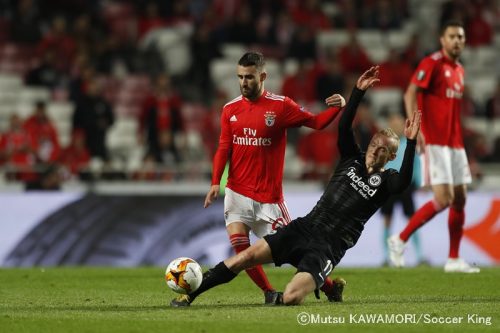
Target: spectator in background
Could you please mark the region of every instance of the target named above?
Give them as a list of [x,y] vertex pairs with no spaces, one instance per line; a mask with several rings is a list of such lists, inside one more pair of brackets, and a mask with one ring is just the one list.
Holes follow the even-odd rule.
[[339,157],[339,154],[337,144],[337,136],[338,138],[337,125],[338,121],[335,121],[324,130],[320,131],[309,131],[300,137],[297,146],[297,155],[304,164],[303,172],[300,178],[307,180],[319,180],[323,182],[327,182],[331,174],[332,170],[335,165]]
[[119,78],[127,75],[128,73],[133,71],[134,56],[136,52],[135,46],[129,44],[125,41],[121,40],[115,36],[109,35],[103,43],[98,53],[97,57],[96,70],[100,73],[110,74]]
[[370,15],[367,20],[362,20],[363,26],[366,28],[371,28],[385,30],[393,29],[397,29],[401,27],[401,21],[404,17],[401,8],[397,8],[394,4],[394,1],[386,0],[380,0],[372,2],[373,8],[369,11]]
[[413,70],[409,62],[401,56],[399,52],[392,48],[389,52],[389,56],[387,60],[380,65],[380,77],[381,81],[379,87],[394,87],[399,88],[403,91],[406,89],[407,85],[413,74]]
[[233,19],[229,24],[227,28],[227,41],[234,43],[241,43],[246,45],[250,45],[256,43],[257,39],[257,35],[252,14],[251,9],[248,5],[244,4],[239,9],[236,13],[236,15]]
[[174,1],[165,1],[169,3],[170,9],[166,12],[169,14],[167,18],[167,22],[168,26],[192,25],[193,21],[193,18],[190,11],[190,0],[178,0]]
[[75,73],[75,77],[71,80],[69,86],[69,90],[70,98],[73,102],[78,103],[78,100],[83,97],[86,93],[91,81],[95,80],[96,72],[95,74],[95,69],[92,65],[88,64],[83,64],[81,68],[78,71],[78,73]]
[[42,86],[48,88],[52,90],[59,86],[63,84],[64,80],[64,75],[61,71],[58,65],[58,61],[59,61],[56,57],[54,50],[49,48],[44,50],[40,64],[29,71],[26,77],[26,84],[30,86]]
[[413,68],[415,68],[418,64],[419,60],[423,57],[422,48],[419,43],[419,35],[417,34],[413,34],[410,39],[404,50],[402,52],[401,57]]
[[[281,90],[281,94],[289,97],[301,105],[306,105],[313,106],[313,104],[316,100],[316,96],[315,85],[317,73],[317,69],[312,61],[306,60],[297,60],[298,66],[295,74],[290,75],[284,78]],[[287,130],[287,139],[290,144],[297,145],[300,135],[300,131],[298,127],[292,127]],[[320,103],[324,101],[324,98]]]
[[67,32],[67,23],[65,17],[61,15],[53,17],[50,28],[38,45],[38,54],[44,54],[47,49],[50,49],[54,51],[54,55],[57,60],[57,66],[59,70],[66,72],[68,71],[76,53],[76,46],[74,38]]
[[481,114],[481,110],[479,108],[477,104],[474,100],[472,95],[471,94],[470,88],[468,85],[464,85],[464,89],[462,94],[461,105],[461,119],[462,123],[464,121],[464,117],[473,117],[477,116]]
[[346,85],[345,78],[343,74],[343,70],[337,56],[331,52],[326,59],[325,67],[325,71],[318,76],[316,80],[315,86],[316,92],[316,100],[323,101],[330,95],[332,91],[340,94],[343,93]]
[[314,32],[312,28],[306,25],[307,26],[298,26],[290,44],[287,56],[296,59],[300,61],[311,60],[316,60],[316,41]]
[[493,120],[496,118],[500,118],[500,78],[497,82],[496,89],[493,93],[493,95],[489,98],[488,99],[486,103],[486,116],[489,121],[490,119],[490,124],[493,124]]
[[344,72],[353,74],[362,72],[365,69],[371,67],[371,62],[368,57],[366,53],[360,44],[356,36],[355,32],[351,32],[348,43],[341,48],[339,52],[339,59],[343,68]]
[[494,32],[492,27],[486,20],[483,15],[482,7],[477,5],[475,6],[469,6],[471,10],[470,16],[467,21],[465,29],[467,34],[467,42],[469,46],[474,47],[482,46],[487,45],[491,45],[493,41]]
[[207,23],[209,22],[202,22],[200,25],[196,26],[190,41],[191,61],[191,66],[188,74],[191,83],[196,89],[200,99],[206,103],[209,101],[213,93],[213,85],[211,81],[210,70],[210,62],[216,58],[221,56],[218,43],[213,34],[212,26]]
[[221,112],[224,106],[227,102],[228,98],[226,93],[222,91],[218,91],[215,98],[212,103],[210,109],[208,109],[203,120],[203,124],[201,130],[202,140],[208,153],[209,158],[212,158],[214,156],[217,149],[217,142],[213,139],[218,136],[221,128],[220,123]]
[[81,13],[74,21],[72,27],[73,28],[72,35],[75,41],[76,46],[78,53],[86,53],[91,55],[95,54],[97,45],[99,45],[102,41],[102,37],[103,33],[101,28],[95,20],[87,13]]
[[10,26],[10,34],[13,41],[25,44],[33,44],[38,42],[41,37],[41,32],[40,28],[41,24],[40,15],[39,11],[32,0],[20,0],[18,2],[12,18],[12,24]]
[[0,165],[4,164],[7,168],[13,167],[13,172],[6,176],[19,180],[28,181],[33,180],[35,175],[31,172],[36,160],[35,156],[32,150],[30,137],[26,130],[24,129],[22,120],[18,115],[12,114],[9,119],[9,128],[0,137]]
[[463,0],[448,0],[450,1],[443,2],[441,6],[441,12],[440,27],[446,22],[451,20],[455,20],[463,22],[467,22],[467,13],[472,9],[467,6],[469,1]]
[[46,112],[46,104],[42,100],[36,103],[34,113],[25,121],[23,126],[30,138],[31,148],[34,153],[38,163],[47,164],[53,163],[58,160],[60,153],[60,146],[56,129],[49,118]]
[[90,160],[91,158],[90,153],[86,146],[86,140],[84,130],[78,129],[73,131],[71,141],[69,145],[63,149],[61,154],[60,161],[61,164],[71,176],[75,177],[79,177],[84,179],[88,178],[86,175],[86,171],[89,166]]
[[184,130],[184,126],[181,115],[182,101],[173,89],[171,85],[170,77],[165,74],[161,74],[156,78],[154,95],[149,96],[145,101],[142,108],[140,116],[140,128],[142,137],[147,146],[147,153],[155,157],[156,162],[168,165],[175,163],[179,163],[181,159],[180,153],[176,143],[175,136]]
[[160,11],[158,5],[155,1],[149,1],[143,7],[141,4],[141,8],[145,8],[143,14],[139,17],[138,22],[138,38],[140,39],[146,35],[150,31],[156,29],[165,27],[167,24],[167,20],[161,16]]
[[278,12],[274,27],[274,32],[277,43],[281,49],[288,50],[291,43],[294,35],[295,35],[296,27],[289,13],[285,11],[283,11],[279,13]]
[[96,79],[91,79],[86,85],[86,90],[76,102],[76,107],[73,116],[73,131],[80,130],[84,133],[87,148],[91,156],[99,158],[106,162],[110,160],[106,144],[106,136],[107,132],[114,122],[114,113],[109,103],[101,96],[101,87]]
[[311,31],[317,32],[321,30],[327,30],[331,28],[331,24],[330,20],[324,13],[321,7],[321,3],[317,0],[307,0],[303,1],[300,1],[297,6],[293,9],[291,13],[294,21],[298,26],[307,26],[313,30]]
[[[307,61],[298,61],[297,69],[295,73],[284,78],[281,90],[281,94],[289,97],[301,105],[314,102],[316,98],[314,88],[314,83],[311,71],[312,64]],[[330,86],[325,87],[330,93],[324,98],[320,100],[323,101],[329,96],[330,96],[332,91],[337,91]],[[341,94],[341,91],[337,92]]]

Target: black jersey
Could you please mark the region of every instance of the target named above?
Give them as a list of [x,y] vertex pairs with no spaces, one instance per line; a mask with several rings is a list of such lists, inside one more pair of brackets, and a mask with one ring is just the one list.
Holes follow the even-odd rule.
[[327,242],[343,241],[345,248],[353,247],[360,236],[365,224],[374,213],[381,207],[391,194],[403,192],[411,182],[416,140],[408,140],[403,162],[400,173],[393,169],[389,169],[378,173],[368,174],[365,162],[365,155],[356,144],[352,130],[352,123],[359,103],[365,92],[355,88],[339,122],[339,135],[338,144],[341,158],[333,176],[330,180],[324,193],[314,208],[304,219],[308,225],[307,232],[317,237],[326,237]]

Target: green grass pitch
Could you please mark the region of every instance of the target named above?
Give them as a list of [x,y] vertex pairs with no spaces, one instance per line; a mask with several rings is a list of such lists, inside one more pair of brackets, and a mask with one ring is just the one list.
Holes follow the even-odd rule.
[[[168,306],[169,301],[176,295],[168,289],[164,281],[163,268],[151,268],[126,269],[104,268],[56,268],[0,269],[0,332],[183,332],[187,333],[230,332],[286,333],[301,332],[500,332],[500,267],[484,268],[480,274],[471,275],[442,273],[442,269],[425,267],[402,269],[381,268],[371,269],[337,268],[333,275],[343,277],[349,282],[344,294],[345,302],[335,304],[328,303],[323,295],[319,301],[310,295],[304,305],[291,307],[267,307],[262,305],[263,296],[244,273],[230,283],[211,290],[198,298],[190,308],[175,309]],[[265,267],[271,282],[282,291],[294,272],[291,268],[280,269]],[[304,313],[307,319],[320,320],[308,325],[300,325],[296,319]],[[451,320],[462,316],[461,323],[428,323],[433,320]],[[385,322],[363,323],[361,318],[379,320]],[[409,315],[407,322],[401,322],[403,315]],[[334,323],[343,319],[344,323]],[[420,317],[421,322],[414,323]]]

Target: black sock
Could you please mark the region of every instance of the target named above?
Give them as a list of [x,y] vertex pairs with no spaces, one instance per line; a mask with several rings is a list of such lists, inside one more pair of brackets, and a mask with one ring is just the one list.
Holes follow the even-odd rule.
[[223,261],[222,261],[213,268],[204,273],[202,282],[199,288],[194,292],[189,294],[190,302],[193,302],[196,297],[202,293],[218,285],[223,284],[229,282],[237,276],[237,274],[233,272],[227,267]]

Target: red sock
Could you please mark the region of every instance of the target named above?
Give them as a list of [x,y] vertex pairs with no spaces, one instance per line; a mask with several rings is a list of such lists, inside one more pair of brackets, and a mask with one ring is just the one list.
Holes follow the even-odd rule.
[[446,207],[440,207],[438,203],[433,199],[422,206],[411,218],[405,229],[400,233],[400,237],[405,243],[414,232],[428,221],[433,218],[436,214],[443,210]]
[[327,277],[323,285],[320,289],[322,291],[326,294],[331,294],[333,287],[335,283],[331,278]]
[[[246,269],[246,272],[255,284],[265,292],[268,291],[274,291],[274,289],[269,282],[265,273],[261,265]],[[239,253],[246,249],[250,246],[249,237],[244,234],[234,234],[230,235],[230,239],[232,246],[236,253]]]
[[463,227],[465,219],[465,213],[463,208],[459,209],[450,207],[448,221],[449,233],[450,239],[450,243],[449,258],[459,258],[459,252],[460,242],[462,237],[463,231]]

